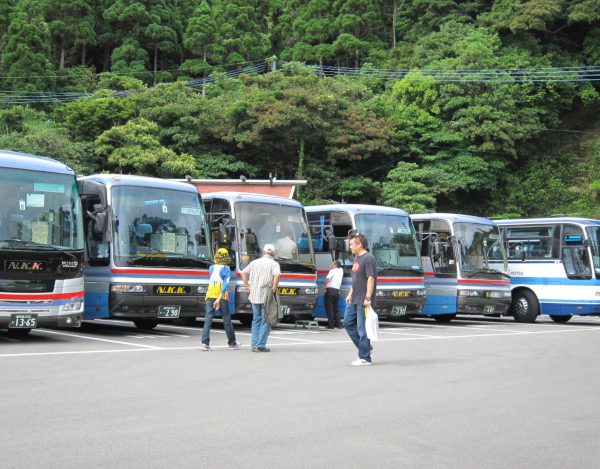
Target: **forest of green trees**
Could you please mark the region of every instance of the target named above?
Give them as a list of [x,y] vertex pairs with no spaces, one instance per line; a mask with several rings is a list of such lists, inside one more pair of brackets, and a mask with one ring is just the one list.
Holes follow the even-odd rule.
[[[270,171],[280,179],[300,178],[309,180],[298,196],[305,203],[336,201],[388,204],[416,212],[436,210],[496,216],[525,216],[570,214],[600,218],[600,0],[22,0],[4,0],[0,5],[0,148],[49,156],[70,164],[80,174],[107,171],[169,177],[266,177]],[[359,69],[365,73],[327,76],[314,68],[318,66]],[[266,72],[233,77],[226,72],[264,63]],[[537,77],[514,80],[507,69],[526,69]],[[566,73],[574,67],[585,67],[586,75]],[[453,80],[450,71],[468,74]],[[390,69],[407,72],[393,75]]]

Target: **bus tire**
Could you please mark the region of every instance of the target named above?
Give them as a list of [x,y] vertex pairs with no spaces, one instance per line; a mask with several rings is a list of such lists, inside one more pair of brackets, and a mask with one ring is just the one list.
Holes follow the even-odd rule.
[[252,325],[253,317],[254,316],[246,315],[242,315],[237,318],[240,322],[242,326],[246,327],[250,327]]
[[30,333],[31,329],[32,328],[21,328],[19,329],[8,329],[8,336],[14,338],[20,338],[24,337]]
[[158,320],[146,319],[135,319],[133,321],[135,325],[138,329],[145,330],[151,330],[155,328],[158,324]]
[[565,323],[569,321],[572,317],[572,315],[550,315],[550,317],[554,322],[559,323]]
[[539,304],[536,296],[531,291],[523,290],[514,294],[513,300],[511,306],[511,312],[515,321],[522,323],[531,323],[535,322],[539,313]]
[[440,323],[448,323],[453,320],[456,316],[456,314],[441,314],[437,315],[432,316],[435,320],[436,321]]

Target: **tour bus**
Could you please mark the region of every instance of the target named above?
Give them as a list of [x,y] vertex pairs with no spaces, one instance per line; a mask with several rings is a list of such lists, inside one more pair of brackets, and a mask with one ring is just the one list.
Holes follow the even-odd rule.
[[422,314],[431,317],[439,322],[450,322],[457,314],[476,315],[505,315],[511,303],[510,277],[507,273],[506,255],[499,229],[492,220],[471,216],[441,213],[410,215],[421,241],[421,254],[425,268],[425,283],[427,291],[427,300]]
[[562,323],[566,322],[574,315],[600,314],[600,221],[591,219],[571,218],[541,218],[537,219],[505,220],[495,221],[501,228],[507,246],[509,267],[512,280],[512,298],[511,313],[517,322],[534,322],[539,314],[549,315],[553,321]]
[[320,292],[315,313],[315,317],[327,317],[324,304],[325,278],[334,259],[340,261],[344,270],[344,276],[340,292],[339,309],[341,317],[345,310],[345,299],[351,287],[351,270],[353,263],[353,257],[348,248],[348,236],[352,231],[366,236],[368,248],[375,258],[378,270],[378,277],[375,295],[375,308],[379,316],[383,318],[405,319],[420,313],[425,301],[425,290],[422,264],[419,256],[416,234],[407,211],[395,208],[357,204],[336,204],[306,207],[309,223],[321,235],[313,239],[316,254]]
[[298,201],[274,196],[227,191],[205,194],[203,199],[212,234],[214,252],[223,246],[229,250],[233,262],[230,285],[231,289],[229,305],[234,319],[238,319],[244,325],[250,325],[252,321],[252,311],[247,292],[241,278],[241,271],[253,260],[262,256],[262,250],[265,244],[273,244],[276,249],[275,260],[280,264],[281,276],[278,289],[285,321],[292,321],[311,319],[316,299],[317,292],[315,263],[310,232],[304,209]]
[[204,309],[204,299],[208,286],[208,268],[212,259],[210,236],[200,195],[197,190],[188,184],[149,177],[102,174],[79,178],[79,184],[82,203],[85,214],[86,253],[85,278],[85,319],[114,318],[132,320],[139,329],[153,329],[161,319],[197,318]]
[[39,326],[68,327],[80,327],[83,310],[84,288],[83,272],[84,240],[80,201],[75,176],[70,168],[52,159],[31,155],[0,150],[0,256],[0,328],[8,328],[10,335],[24,335]]

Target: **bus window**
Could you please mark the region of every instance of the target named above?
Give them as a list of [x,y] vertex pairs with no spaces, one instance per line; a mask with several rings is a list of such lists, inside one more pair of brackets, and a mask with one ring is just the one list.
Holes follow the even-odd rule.
[[562,241],[561,256],[566,273],[568,278],[591,278],[591,270],[590,261],[587,248],[584,243],[584,238],[582,229],[574,225],[564,225],[562,232]]

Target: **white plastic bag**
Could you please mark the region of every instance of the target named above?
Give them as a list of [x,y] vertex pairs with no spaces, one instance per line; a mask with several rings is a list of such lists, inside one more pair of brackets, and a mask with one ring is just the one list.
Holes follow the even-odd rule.
[[379,329],[378,316],[374,309],[370,306],[365,307],[365,322],[366,334],[370,341],[378,341]]

